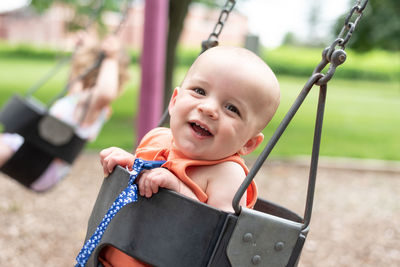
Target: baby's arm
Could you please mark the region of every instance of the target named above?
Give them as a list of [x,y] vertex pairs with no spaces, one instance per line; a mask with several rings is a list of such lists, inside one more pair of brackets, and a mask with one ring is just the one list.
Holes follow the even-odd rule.
[[160,187],[169,189],[182,194],[188,197],[198,200],[196,196],[182,181],[166,168],[154,168],[156,169],[146,170],[140,175],[138,183],[140,195],[150,198],[149,197],[158,192],[159,188]]
[[[99,111],[106,106],[107,106],[118,97],[119,91],[119,72],[120,72],[118,60],[118,56],[120,45],[118,38],[114,36],[109,36],[101,43],[101,50],[105,55],[100,67],[96,82],[92,90],[92,103],[89,108],[95,111]],[[89,110],[89,114],[92,111],[92,110]]]
[[113,170],[116,165],[119,165],[124,167],[127,166],[131,167],[134,163],[135,157],[134,155],[122,149],[115,147],[111,147],[106,149],[105,149],[100,152],[100,161],[103,168],[103,172],[105,177],[107,177]]
[[[154,194],[158,192],[159,187],[166,188],[175,191],[184,195],[191,198],[198,200],[198,199],[194,193],[170,171],[164,168],[154,168],[156,169],[147,170],[143,171],[138,180],[139,191],[142,196],[150,197]],[[105,149],[100,152],[100,161],[103,168],[104,176],[106,177],[112,172],[116,165],[127,166],[132,166],[135,159],[134,155],[122,149],[115,147],[111,147],[106,149]]]
[[[209,172],[207,176],[209,177],[207,186],[206,191],[208,198],[207,204],[222,210],[230,212],[233,212],[232,203],[233,198],[238,189],[246,176],[244,171],[242,167],[238,164],[234,162],[224,162],[210,167]],[[242,206],[246,206],[246,195],[245,193],[239,204]]]

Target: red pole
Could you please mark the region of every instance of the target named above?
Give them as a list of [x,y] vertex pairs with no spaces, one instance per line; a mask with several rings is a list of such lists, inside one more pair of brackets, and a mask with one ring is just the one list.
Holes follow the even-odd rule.
[[139,109],[138,115],[137,140],[140,141],[145,134],[157,125],[161,117],[163,110],[163,103],[165,67],[165,60],[168,16],[169,0],[146,0],[145,5],[144,34],[143,41],[143,50],[141,58],[141,83]]

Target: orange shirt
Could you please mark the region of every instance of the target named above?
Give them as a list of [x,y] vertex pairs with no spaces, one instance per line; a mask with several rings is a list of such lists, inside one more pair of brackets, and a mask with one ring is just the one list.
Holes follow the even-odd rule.
[[[213,165],[227,161],[232,161],[241,165],[247,175],[249,171],[245,164],[243,159],[237,154],[228,157],[220,160],[215,161],[195,160],[187,158],[174,147],[172,135],[170,129],[161,127],[152,130],[144,136],[136,151],[136,157],[146,160],[166,160],[162,167],[164,167],[175,174],[182,182],[192,190],[200,201],[206,203],[208,198],[205,192],[195,183],[188,176],[186,172],[188,167]],[[149,266],[136,260],[113,247],[107,246],[101,252],[99,259],[105,267],[112,266],[128,266],[132,267]],[[253,180],[246,192],[247,197],[246,206],[252,209],[257,199],[257,189]]]
[[[136,157],[148,160],[165,160],[166,162],[163,166],[173,173],[192,190],[200,201],[206,203],[208,198],[205,192],[189,178],[186,172],[188,167],[214,165],[226,161],[232,161],[241,165],[247,175],[249,171],[242,158],[237,154],[228,157],[220,160],[213,161],[199,160],[195,160],[187,158],[174,147],[172,135],[170,129],[168,128],[159,127],[152,130],[144,136],[136,151]],[[257,189],[254,180],[247,190],[247,207],[252,209],[257,199]]]

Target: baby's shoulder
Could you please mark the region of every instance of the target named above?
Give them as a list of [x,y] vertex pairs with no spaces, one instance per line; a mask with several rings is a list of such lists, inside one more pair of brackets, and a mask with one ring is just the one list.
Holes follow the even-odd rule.
[[194,172],[203,177],[207,177],[207,180],[230,180],[234,179],[243,180],[246,175],[245,171],[242,166],[238,163],[233,161],[224,161],[219,163],[211,165],[205,166],[203,166],[195,168]]
[[226,161],[212,165],[194,166],[186,170],[187,175],[198,185],[205,191],[215,187],[219,188],[225,185],[240,185],[244,179],[246,175],[241,165],[236,162],[232,161]]
[[243,177],[245,176],[245,172],[243,168],[238,162],[232,161],[223,161],[223,162],[213,165],[210,166],[210,171],[221,176],[228,176]]

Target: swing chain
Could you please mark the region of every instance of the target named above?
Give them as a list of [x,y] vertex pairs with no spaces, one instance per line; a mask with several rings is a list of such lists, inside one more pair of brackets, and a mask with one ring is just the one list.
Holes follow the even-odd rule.
[[[357,0],[357,3],[352,7],[350,11],[345,18],[344,25],[341,30],[334,42],[328,47],[323,50],[321,62],[317,66],[312,74],[319,73],[324,69],[326,65],[330,63],[329,68],[326,74],[316,81],[315,84],[320,86],[326,84],[333,76],[337,67],[345,62],[347,56],[344,50],[347,43],[350,39],[357,25],[363,14],[363,12],[369,0],[364,0],[361,4],[361,0]],[[352,23],[350,20],[356,12],[357,16]],[[340,45],[340,50],[335,48]]]
[[123,9],[122,16],[119,23],[118,24],[116,28],[113,33],[115,35],[117,35],[123,27],[128,19],[129,15],[130,10],[131,12],[131,7],[133,4],[134,0],[127,0],[124,4]]
[[[346,45],[350,38],[363,14],[363,10],[364,10],[368,1],[369,0],[364,0],[363,4],[359,3],[362,1],[358,0],[356,4],[352,7],[348,15],[346,16],[344,24],[338,36],[338,38],[343,38],[343,40],[339,45],[344,49]],[[354,14],[355,12],[357,15],[353,22],[350,21]],[[346,32],[346,34],[344,38],[343,37]]]
[[230,13],[233,9],[237,1],[233,0],[227,0],[220,14],[218,21],[214,27],[213,32],[209,35],[208,39],[202,42],[202,49],[201,53],[202,53],[208,49],[213,47],[218,46],[218,39],[221,32]]

